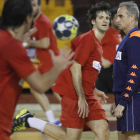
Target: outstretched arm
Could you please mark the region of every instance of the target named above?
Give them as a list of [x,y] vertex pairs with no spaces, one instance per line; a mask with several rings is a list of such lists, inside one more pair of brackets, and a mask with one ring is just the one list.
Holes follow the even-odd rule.
[[34,90],[40,93],[42,93],[49,89],[51,86],[55,81],[61,72],[65,69],[74,62],[72,61],[70,61],[74,54],[75,53],[70,53],[70,49],[65,55],[66,48],[66,46],[61,52],[61,54],[57,56],[54,55],[53,51],[50,50],[50,53],[52,58],[53,64],[53,68],[47,73],[42,75],[37,71],[34,72],[25,78],[25,79]]

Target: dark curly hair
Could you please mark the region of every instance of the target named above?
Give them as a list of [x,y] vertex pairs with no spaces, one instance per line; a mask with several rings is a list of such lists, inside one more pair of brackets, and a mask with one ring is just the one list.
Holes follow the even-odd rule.
[[104,11],[109,14],[110,17],[111,15],[110,8],[111,8],[110,4],[107,3],[103,1],[101,2],[96,4],[95,7],[93,4],[91,7],[88,11],[87,15],[88,17],[88,21],[90,25],[91,28],[93,28],[93,24],[92,26],[91,22],[93,19],[95,20],[97,16],[97,15],[100,11]]
[[119,7],[118,5],[116,6],[115,6],[110,9],[111,15],[111,19],[113,19],[115,15],[116,13],[117,15],[117,11]]
[[38,0],[38,5],[41,5],[41,0]]
[[[39,6],[40,4],[41,6],[41,0],[37,0]],[[32,0],[31,1],[32,3]]]
[[24,22],[27,16],[31,16],[32,14],[32,6],[30,0],[6,0],[2,13],[2,18],[1,29],[5,29],[4,30],[8,28],[9,27],[13,28],[13,29],[21,26]]

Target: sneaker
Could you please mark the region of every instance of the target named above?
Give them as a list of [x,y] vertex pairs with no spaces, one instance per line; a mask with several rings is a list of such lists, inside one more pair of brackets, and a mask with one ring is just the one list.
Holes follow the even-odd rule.
[[13,119],[13,125],[11,129],[11,134],[19,130],[24,130],[28,127],[29,129],[30,127],[27,120],[29,117],[33,117],[33,115],[31,115],[31,114],[28,110],[24,108],[25,109],[22,109],[18,115]]
[[55,123],[53,123],[53,124],[61,127],[62,125],[60,121],[58,120],[57,119]]

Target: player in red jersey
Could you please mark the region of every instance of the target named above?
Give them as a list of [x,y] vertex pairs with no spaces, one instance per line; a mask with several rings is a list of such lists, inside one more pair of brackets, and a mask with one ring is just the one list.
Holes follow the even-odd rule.
[[106,93],[112,93],[113,85],[113,77],[112,79],[113,68],[114,60],[116,53],[117,48],[120,43],[122,39],[120,33],[119,29],[118,31],[118,26],[116,22],[118,6],[114,6],[110,11],[111,11],[111,25],[105,34],[105,35],[102,40],[103,55],[102,58],[102,66],[101,71],[97,79],[96,84],[96,88],[105,92]]
[[[73,62],[68,60],[74,55],[69,55],[69,53],[65,54],[63,53],[56,57],[53,53],[53,51],[50,51],[52,58],[54,66],[53,67],[50,71],[42,76],[34,67],[29,59],[23,46],[22,45],[22,40],[24,37],[24,40],[29,37],[27,33],[23,38],[23,34],[27,32],[29,29],[31,25],[32,19],[32,9],[31,2],[28,0],[7,0],[4,5],[3,11],[2,14],[2,23],[0,33],[0,63],[1,67],[0,72],[0,115],[1,119],[0,120],[0,139],[3,140],[10,140],[11,129],[13,120],[13,116],[18,99],[20,94],[22,90],[22,82],[19,80],[22,79],[26,80],[33,89],[41,93],[49,89],[61,72],[63,70],[70,64]],[[51,123],[50,126],[51,128]]]
[[[97,100],[92,91],[95,90],[96,83],[96,79],[100,71],[101,65],[100,67],[101,62],[102,50],[101,41],[106,31],[108,30],[110,17],[110,13],[108,10],[108,4],[104,2],[100,2],[102,3],[98,3],[90,9],[88,13],[89,17],[89,21],[92,26],[92,30],[80,36],[73,40],[71,44],[71,48],[75,53],[74,59],[76,62],[62,73],[61,78],[52,89],[56,92],[61,95],[62,99],[61,101],[62,111],[62,115],[60,119],[63,126],[67,127],[67,133],[70,139],[79,140],[85,123],[95,134],[96,140],[107,140],[109,137],[109,133],[106,115],[100,104]],[[102,125],[104,127],[99,127]]]
[[[42,74],[43,74],[49,71],[53,66],[50,53],[49,54],[49,49],[53,50],[53,51],[56,56],[59,55],[59,50],[57,47],[56,39],[53,33],[52,28],[52,24],[48,17],[41,12],[41,1],[39,0],[31,0],[33,11],[33,15],[34,27],[38,28],[37,29],[37,33],[36,31],[33,35],[34,39],[35,37],[35,41],[33,40],[28,40],[28,43],[33,45],[30,47],[35,47],[37,52],[37,55],[40,61],[38,68],[39,72]],[[30,90],[33,95],[34,95],[36,99],[39,103],[44,111],[47,117],[49,122],[54,124],[61,125],[61,124],[55,117],[52,110],[51,109],[49,101],[45,94],[39,94],[34,90],[31,88]],[[59,94],[57,97],[61,98],[60,97]]]

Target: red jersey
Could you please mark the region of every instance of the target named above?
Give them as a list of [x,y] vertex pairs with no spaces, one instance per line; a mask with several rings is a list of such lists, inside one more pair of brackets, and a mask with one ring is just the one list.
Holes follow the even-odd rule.
[[[101,44],[97,39],[94,34],[94,32],[95,31],[91,30],[90,31],[80,36],[73,40],[71,44],[71,49],[76,52],[75,53],[74,58],[78,63],[82,65],[82,83],[86,99],[95,99],[95,97],[93,95],[93,91],[95,87],[96,83],[96,79],[99,73],[101,66],[101,62],[102,48]],[[78,99],[78,97],[73,85],[72,78],[70,70],[70,67],[63,72],[61,76],[61,80],[58,81],[55,86],[52,87],[53,91],[57,92],[58,94],[66,96],[72,99]]]
[[50,38],[50,45],[48,49],[42,49],[36,48],[37,52],[37,55],[40,61],[39,68],[39,69],[42,74],[49,71],[52,67],[53,65],[50,54],[48,51],[50,49],[54,51],[55,55],[59,55],[59,49],[57,48],[57,44],[56,39],[53,33],[52,28],[52,24],[50,20],[49,21],[48,17],[43,14],[41,14],[36,21],[35,20],[34,27],[36,27],[38,29],[36,33],[34,33],[33,37],[35,37],[37,41],[38,40],[39,40],[45,37]]
[[7,31],[1,30],[0,33],[0,79],[0,139],[2,140],[6,140],[10,139],[11,129],[13,120],[13,115],[15,111],[15,107],[17,103],[19,96],[22,90],[22,86],[20,80],[21,79],[26,77],[36,70],[28,57],[26,51],[21,42],[13,38],[9,32]]
[[116,54],[116,50],[122,39],[119,31],[118,31],[111,27],[109,27],[109,28],[106,32],[104,38],[102,40],[103,57],[108,60],[113,64],[114,63],[114,59]]

